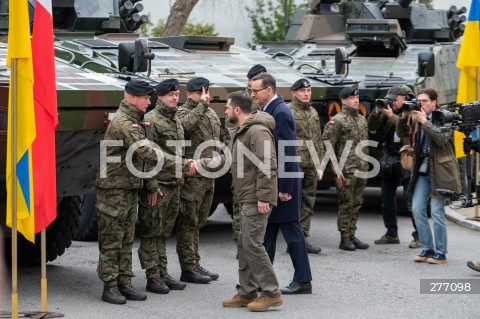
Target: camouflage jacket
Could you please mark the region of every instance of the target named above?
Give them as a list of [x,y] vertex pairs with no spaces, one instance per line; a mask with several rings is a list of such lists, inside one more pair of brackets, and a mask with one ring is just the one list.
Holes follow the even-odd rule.
[[[167,145],[167,141],[184,141],[184,133],[181,121],[176,115],[177,110],[176,107],[171,108],[158,101],[154,110],[152,110],[145,115],[145,121],[150,123],[150,127],[146,127],[146,135],[148,139],[158,144],[165,153],[175,156],[179,159],[182,157],[182,147],[177,148],[171,144]],[[173,186],[182,184],[183,178],[175,178],[175,170],[162,170],[154,178],[146,180],[146,187],[151,192],[161,185]],[[146,164],[146,171],[150,171],[154,167],[149,164]]]
[[[186,103],[178,108],[177,113],[184,129],[185,139],[191,141],[191,146],[185,147],[185,158],[192,159],[194,156],[195,151],[200,144],[207,141],[215,141],[220,142],[220,135],[221,123],[219,118],[215,112],[202,100],[201,102],[197,103],[190,99],[188,99]],[[208,147],[202,152],[200,157],[212,157],[214,147]]]
[[[368,162],[362,159],[355,154],[355,148],[360,142],[368,140],[367,120],[359,113],[358,109],[354,109],[342,104],[342,110],[336,115],[326,124],[323,135],[323,139],[325,142],[330,141],[338,161],[339,162],[348,141],[354,141],[348,152],[348,156],[344,166],[342,172],[353,174],[356,169],[366,172],[368,169]],[[365,154],[368,154],[368,147],[364,147],[361,151]],[[324,149],[328,150],[327,145]]]
[[[146,139],[145,133],[145,129],[141,121],[145,114],[132,104],[124,100],[122,100],[113,120],[112,120],[105,133],[104,140],[116,140],[121,142],[122,146],[110,146],[106,148],[106,156],[111,158],[116,157],[120,157],[120,162],[110,162],[106,163],[106,170],[97,172],[96,186],[101,188],[138,189],[142,187],[142,180],[140,176],[136,176],[128,168],[126,162],[126,155],[129,148],[135,143]],[[133,154],[131,159],[134,166],[138,171],[143,172],[145,162],[155,166],[157,162],[157,156],[164,156],[164,162],[163,169],[169,169],[173,170],[175,166],[175,157],[155,150],[147,146],[140,146]],[[106,178],[101,176],[105,174]]]
[[310,103],[304,103],[294,97],[294,100],[288,105],[292,113],[295,120],[296,126],[297,141],[303,141],[303,144],[297,146],[297,154],[301,157],[300,168],[311,168],[315,167],[312,157],[307,145],[307,141],[313,142],[316,154],[318,155],[319,165],[324,156],[324,147],[321,132],[319,116],[317,111],[312,107]]

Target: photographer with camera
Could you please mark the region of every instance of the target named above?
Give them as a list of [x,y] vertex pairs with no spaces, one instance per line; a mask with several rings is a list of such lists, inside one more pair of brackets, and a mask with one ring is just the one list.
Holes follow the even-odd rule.
[[[432,113],[437,107],[437,92],[432,89],[424,89],[418,93],[417,100],[420,104],[420,110],[405,110],[397,124],[397,132],[400,138],[407,138],[410,131],[413,135],[413,169],[408,191],[413,194],[412,209],[419,236],[422,250],[420,254],[414,257],[414,261],[435,264],[443,264],[447,262],[447,232],[445,218],[444,198],[437,192],[437,189],[449,189],[457,193],[461,193],[461,188],[458,163],[456,159],[453,138],[452,130],[442,130],[431,123]],[[426,207],[430,195],[431,215],[433,224],[434,242],[426,212]]]
[[368,126],[370,134],[375,135],[383,147],[383,155],[380,161],[382,211],[384,224],[387,230],[385,234],[379,239],[374,241],[377,244],[399,244],[400,240],[398,235],[397,216],[396,191],[399,185],[403,186],[406,208],[412,219],[413,226],[415,230],[412,234],[413,238],[409,245],[410,248],[420,248],[420,244],[418,240],[418,234],[416,230],[411,208],[412,200],[412,195],[407,193],[408,184],[410,179],[410,172],[401,168],[399,151],[402,146],[408,144],[408,137],[400,139],[396,132],[396,128],[399,117],[402,113],[402,107],[405,102],[411,100],[414,96],[413,91],[406,85],[396,86],[389,89],[384,99],[380,99],[376,100],[376,106],[373,112],[371,112],[368,118]]

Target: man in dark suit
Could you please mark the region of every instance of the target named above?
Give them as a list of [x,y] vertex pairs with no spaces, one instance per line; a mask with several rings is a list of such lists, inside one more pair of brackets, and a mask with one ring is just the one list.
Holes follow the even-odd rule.
[[[278,168],[278,193],[279,200],[277,206],[273,208],[269,218],[264,241],[264,245],[272,263],[274,261],[278,231],[281,230],[288,247],[289,253],[295,270],[293,280],[287,287],[281,289],[283,294],[308,294],[312,292],[311,282],[312,278],[305,240],[299,221],[299,217],[301,202],[301,184],[299,163],[287,161],[289,157],[297,156],[295,143],[296,139],[296,128],[294,119],[287,105],[281,96],[276,95],[276,80],[270,73],[262,73],[252,78],[251,85],[251,94],[254,103],[260,105],[263,111],[268,113],[274,117],[276,125],[273,131],[277,156]],[[296,174],[297,178],[286,176]]]

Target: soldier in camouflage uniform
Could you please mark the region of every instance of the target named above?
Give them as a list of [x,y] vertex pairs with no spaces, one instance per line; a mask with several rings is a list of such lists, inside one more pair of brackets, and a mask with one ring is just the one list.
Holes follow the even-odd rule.
[[[301,157],[300,168],[304,175],[302,181],[302,185],[301,194],[302,192],[300,222],[307,246],[307,253],[316,254],[320,253],[321,248],[312,245],[307,241],[310,234],[311,219],[313,215],[313,210],[315,202],[317,183],[322,178],[323,173],[320,169],[320,162],[323,158],[324,154],[324,147],[321,133],[319,116],[317,112],[311,105],[311,86],[308,80],[304,79],[298,79],[291,87],[293,97],[293,101],[288,105],[294,117],[296,125],[297,141],[304,144],[297,146],[297,154]],[[318,154],[318,162],[314,164],[314,159],[311,155],[306,143],[313,143],[315,154]],[[316,164],[318,168],[317,172]]]
[[[338,214],[337,224],[341,235],[340,249],[351,251],[358,249],[366,249],[370,246],[355,237],[356,226],[358,218],[358,214],[363,202],[364,191],[367,181],[365,178],[361,178],[354,176],[355,171],[368,172],[368,162],[362,159],[355,154],[355,149],[358,144],[363,141],[368,140],[368,134],[367,121],[359,112],[359,106],[358,89],[347,87],[340,91],[339,95],[342,102],[342,107],[341,112],[336,115],[326,125],[324,130],[323,137],[324,141],[330,141],[337,159],[341,159],[340,158],[348,141],[354,141],[350,149],[342,172],[336,172],[337,176]],[[367,152],[367,147],[362,149]]]
[[[137,218],[138,192],[142,184],[141,176],[136,175],[127,168],[126,155],[129,148],[134,143],[145,140],[145,131],[142,120],[150,101],[150,96],[154,90],[146,81],[133,79],[126,84],[124,98],[121,102],[115,117],[107,128],[104,139],[122,142],[121,146],[109,146],[105,152],[108,157],[122,159],[117,162],[109,162],[105,167],[101,166],[96,181],[99,257],[97,271],[99,278],[105,283],[101,300],[115,304],[124,304],[127,300],[143,300],[147,298],[146,294],[135,289],[131,284],[131,279],[134,275],[131,269],[132,265],[132,250],[135,222]],[[154,165],[163,155],[164,161],[164,169],[175,170],[175,157],[163,153],[158,149],[154,149],[147,146],[142,146],[133,154],[132,163],[138,171],[142,171],[144,162]]]
[[[232,215],[232,236],[235,242],[237,241],[240,229],[240,210],[239,206],[237,202],[234,198],[234,189],[233,182],[231,187],[232,191],[232,206],[233,210]],[[265,73],[267,72],[266,68],[262,65],[256,64],[248,71],[247,76],[247,81],[248,85],[245,91],[251,97],[251,89],[250,84],[253,77],[261,73]],[[233,136],[235,132],[237,127],[233,124],[228,121],[225,121],[225,125],[227,129],[229,134],[226,134],[226,138],[224,140],[224,144],[228,145],[232,136]],[[252,112],[260,110],[260,106],[256,103],[252,103]]]
[[[208,283],[212,280],[218,279],[219,275],[208,271],[200,266],[200,257],[198,252],[199,238],[199,231],[205,224],[210,212],[214,191],[214,179],[196,175],[185,179],[180,196],[180,204],[177,225],[177,252],[182,271],[181,280],[185,282],[200,283]],[[183,126],[186,140],[190,140],[192,145],[185,148],[185,154],[186,158],[192,158],[198,146],[207,141],[220,141],[220,120],[216,113],[209,107],[210,97],[208,93],[209,81],[204,78],[193,78],[186,83],[187,102],[178,109],[178,114]],[[204,150],[200,156],[204,158],[211,158],[214,150],[210,147]]]
[[[155,293],[163,294],[168,293],[170,289],[175,290],[181,290],[185,288],[185,283],[177,280],[168,274],[166,248],[166,238],[170,236],[177,217],[180,195],[180,190],[184,178],[175,176],[175,171],[161,171],[153,178],[146,180],[145,187],[139,191],[139,219],[141,240],[138,253],[142,268],[146,270],[147,283],[146,290]],[[167,79],[157,84],[156,91],[157,100],[155,109],[145,114],[145,120],[151,124],[146,129],[147,138],[161,147],[163,151],[171,155],[181,157],[183,148],[167,145],[167,141],[184,141],[184,134],[182,124],[176,115],[179,95],[179,82],[175,79]],[[150,202],[150,191],[160,188],[163,195],[153,207]],[[153,168],[146,165],[145,171],[149,171]]]

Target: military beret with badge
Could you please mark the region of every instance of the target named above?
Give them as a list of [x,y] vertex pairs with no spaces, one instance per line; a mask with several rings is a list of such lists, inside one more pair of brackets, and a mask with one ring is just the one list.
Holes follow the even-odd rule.
[[359,95],[359,90],[355,88],[349,87],[345,87],[340,91],[339,96],[341,99],[345,99],[351,96],[355,96]]
[[292,90],[297,90],[301,88],[306,88],[311,87],[311,86],[310,82],[306,79],[299,79],[289,88]]
[[136,96],[143,96],[147,95],[151,96],[154,91],[154,88],[147,82],[143,80],[139,79],[131,79],[125,86],[125,91],[129,94]]
[[248,71],[247,76],[248,79],[251,79],[257,75],[264,72],[267,72],[266,68],[262,65],[260,64],[256,64]]
[[202,91],[202,88],[205,88],[205,91],[207,91],[209,87],[210,84],[208,79],[201,77],[198,77],[190,79],[187,83],[186,88],[186,89],[189,93],[190,92]]
[[161,81],[157,86],[155,92],[157,96],[162,96],[167,94],[172,91],[178,91],[179,89],[179,81],[176,79],[168,79]]

